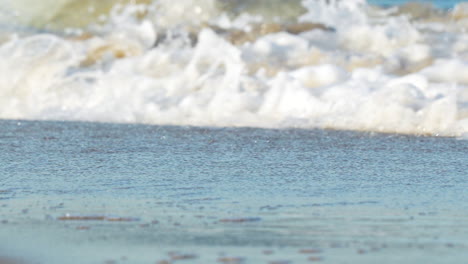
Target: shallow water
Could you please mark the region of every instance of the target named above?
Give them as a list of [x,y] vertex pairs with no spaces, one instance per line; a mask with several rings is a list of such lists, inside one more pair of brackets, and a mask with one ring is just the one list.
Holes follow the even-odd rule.
[[462,263],[468,256],[468,208],[467,163],[468,141],[449,138],[401,136],[383,134],[297,129],[271,130],[247,128],[206,128],[50,122],[1,121],[0,126],[0,238],[0,255],[22,258],[33,263],[103,263],[108,260],[117,263],[154,263],[158,261],[185,258],[187,263],[274,263],[281,260],[285,263],[305,263],[311,261],[322,263],[408,263]]

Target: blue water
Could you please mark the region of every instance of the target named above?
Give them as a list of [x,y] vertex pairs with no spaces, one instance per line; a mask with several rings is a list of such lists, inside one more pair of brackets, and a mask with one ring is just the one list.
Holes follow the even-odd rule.
[[417,2],[428,3],[432,4],[437,7],[445,9],[452,8],[457,4],[460,3],[465,2],[467,1],[459,0],[419,0],[415,1],[405,0],[367,0],[368,3],[372,4],[383,5],[388,6],[399,5],[410,2]]
[[[451,138],[416,137],[366,133],[313,130],[272,130],[241,128],[204,128],[80,123],[0,121],[0,255],[21,258],[34,263],[148,263],[186,257],[185,263],[276,263],[309,263],[308,259],[322,263],[462,263],[468,258],[468,156],[468,141]],[[82,217],[94,217],[101,219],[87,220]]]

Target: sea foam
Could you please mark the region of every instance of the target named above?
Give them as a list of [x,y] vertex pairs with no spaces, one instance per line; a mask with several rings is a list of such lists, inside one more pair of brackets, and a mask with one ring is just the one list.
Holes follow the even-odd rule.
[[[48,30],[46,25],[41,31],[39,24],[29,24],[25,18],[9,27],[4,27],[0,49],[0,119],[66,120],[206,126],[246,126],[276,128],[290,127],[335,129],[467,137],[468,129],[468,54],[465,5],[461,4],[452,11],[437,10],[428,17],[412,17],[393,8],[386,9],[368,5],[365,1],[327,1],[307,0],[302,3],[307,13],[299,14],[295,22],[285,18],[269,19],[247,11],[234,14],[215,1],[185,1],[173,6],[168,0],[134,5],[116,4],[106,18],[89,19],[89,26]],[[38,18],[31,14],[22,14],[36,21],[46,21],[47,17]],[[34,28],[26,32],[19,28]]]

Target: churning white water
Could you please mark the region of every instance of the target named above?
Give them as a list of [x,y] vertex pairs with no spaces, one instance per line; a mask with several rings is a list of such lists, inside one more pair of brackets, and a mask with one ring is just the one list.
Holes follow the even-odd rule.
[[[41,8],[32,10],[30,1],[3,1],[1,14],[2,27],[0,53],[0,119],[66,120],[207,126],[229,126],[321,128],[465,137],[468,132],[468,4],[462,2],[448,11],[422,4],[412,4],[387,8],[372,6],[363,0],[333,1],[303,0],[285,4],[283,0],[267,5],[259,1],[257,6],[241,1],[165,1],[134,1],[131,5],[122,1],[57,1],[41,2]],[[288,10],[282,17],[278,9]]]

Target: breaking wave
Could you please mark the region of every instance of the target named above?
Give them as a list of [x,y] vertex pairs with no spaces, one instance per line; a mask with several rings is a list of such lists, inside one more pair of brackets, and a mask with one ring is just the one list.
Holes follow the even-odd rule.
[[169,1],[165,0],[41,1],[41,8],[31,8],[38,1],[18,0],[0,0],[0,73],[0,119],[65,120],[207,126],[245,126],[275,128],[289,127],[337,129],[466,137],[468,133],[468,5],[462,2],[451,9],[439,9],[427,4],[415,3],[389,7],[371,5],[361,0],[248,1],[206,0]]

